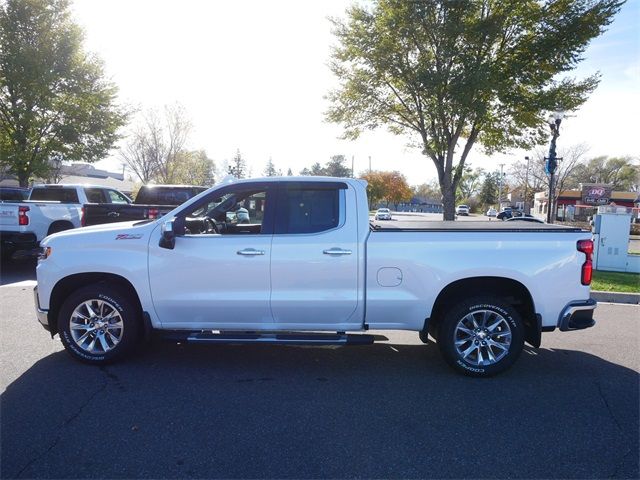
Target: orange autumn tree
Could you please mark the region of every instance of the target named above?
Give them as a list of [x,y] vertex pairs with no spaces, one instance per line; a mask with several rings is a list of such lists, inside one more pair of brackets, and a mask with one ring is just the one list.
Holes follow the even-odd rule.
[[369,208],[374,208],[380,201],[384,201],[388,207],[391,202],[397,208],[399,203],[411,200],[413,193],[407,182],[405,177],[399,171],[371,171],[360,175],[361,177],[368,182],[367,193],[369,204]]

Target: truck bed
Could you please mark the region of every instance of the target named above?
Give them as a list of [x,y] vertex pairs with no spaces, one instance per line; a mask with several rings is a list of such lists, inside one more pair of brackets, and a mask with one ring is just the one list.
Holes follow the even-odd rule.
[[497,221],[493,222],[481,221],[445,221],[401,220],[402,221],[376,222],[371,222],[371,228],[372,232],[414,232],[418,231],[429,232],[542,232],[553,233],[582,232],[585,231],[577,227],[572,227],[563,225],[545,224],[524,221],[520,222],[513,222]]

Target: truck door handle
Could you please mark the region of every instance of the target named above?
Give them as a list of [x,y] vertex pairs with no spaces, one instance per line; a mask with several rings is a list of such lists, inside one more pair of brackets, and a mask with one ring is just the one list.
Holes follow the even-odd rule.
[[114,217],[112,218],[119,217],[120,214],[118,212],[112,211],[108,213],[107,214],[108,217]]
[[332,248],[323,251],[323,254],[330,255],[349,255],[353,252],[350,250],[346,250],[338,248]]
[[250,256],[264,255],[266,251],[262,250],[258,250],[251,248],[241,250],[237,251],[238,256],[239,255]]

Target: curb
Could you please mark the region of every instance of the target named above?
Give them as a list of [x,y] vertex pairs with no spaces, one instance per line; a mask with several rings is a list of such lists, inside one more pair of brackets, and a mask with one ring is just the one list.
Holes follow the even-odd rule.
[[629,304],[640,304],[640,293],[606,292],[608,291],[591,291],[591,298],[598,302],[618,303]]

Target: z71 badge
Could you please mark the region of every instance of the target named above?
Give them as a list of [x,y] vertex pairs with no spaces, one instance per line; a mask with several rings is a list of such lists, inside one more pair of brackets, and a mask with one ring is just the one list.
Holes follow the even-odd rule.
[[140,239],[144,236],[141,234],[118,234],[115,239],[118,240],[129,240]]

